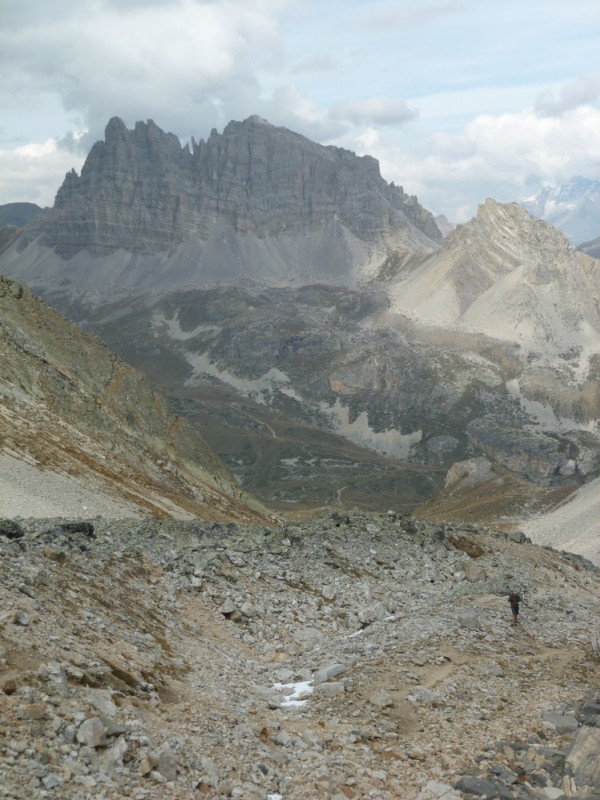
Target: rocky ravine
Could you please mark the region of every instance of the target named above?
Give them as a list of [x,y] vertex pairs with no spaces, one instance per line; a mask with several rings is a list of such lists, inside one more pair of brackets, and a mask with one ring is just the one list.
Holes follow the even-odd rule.
[[[600,796],[600,679],[597,637],[600,591],[599,571],[581,558],[532,545],[521,535],[423,523],[389,514],[335,514],[300,525],[274,530],[203,522],[144,522],[39,520],[3,521],[0,539],[0,797],[113,798],[164,798],[217,797],[298,799],[349,798],[458,799],[468,797],[532,798],[595,797]],[[512,628],[506,593],[511,586],[526,589],[528,602],[519,625]]]

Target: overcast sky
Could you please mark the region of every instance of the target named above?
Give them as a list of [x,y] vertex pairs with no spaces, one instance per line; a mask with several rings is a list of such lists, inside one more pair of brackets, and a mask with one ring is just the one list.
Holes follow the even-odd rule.
[[119,115],[129,127],[147,118],[186,141],[206,138],[213,127],[221,131],[228,122],[257,114],[324,144],[336,144],[379,159],[383,178],[401,185],[429,209],[459,223],[471,217],[487,196],[505,202],[525,198],[543,184],[564,182],[574,175],[600,179],[600,0],[189,0],[3,0],[0,30],[0,203],[26,201],[50,206],[67,170],[80,168],[93,142],[103,138],[107,120]]

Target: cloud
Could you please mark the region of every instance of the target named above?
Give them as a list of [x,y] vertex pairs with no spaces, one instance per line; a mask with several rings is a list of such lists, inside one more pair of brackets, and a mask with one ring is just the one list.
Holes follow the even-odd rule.
[[533,108],[516,113],[496,115],[479,115],[455,135],[436,133],[421,142],[419,150],[405,147],[397,129],[369,128],[362,131],[350,130],[341,139],[340,144],[361,154],[370,154],[379,159],[382,177],[400,185],[434,213],[444,213],[452,222],[464,222],[475,214],[477,205],[489,197],[504,202],[519,200],[532,194],[544,184],[561,184],[576,175],[600,179],[600,109],[584,106],[566,112],[560,117],[540,117]]
[[344,120],[356,124],[392,125],[409,121],[417,117],[419,113],[417,109],[409,108],[404,100],[397,98],[387,98],[379,97],[361,101],[353,101],[334,104],[330,111],[330,116],[334,119]]
[[321,74],[332,71],[337,66],[337,61],[332,56],[328,55],[321,55],[299,61],[289,69],[289,74],[294,75],[299,75],[309,73]]
[[535,103],[535,111],[542,116],[560,116],[569,111],[583,105],[595,103],[600,97],[600,76],[581,76],[564,85],[560,90],[557,97],[553,90],[547,90],[539,94]]
[[43,207],[52,205],[57,190],[62,183],[67,172],[73,168],[79,171],[84,162],[84,156],[75,154],[69,149],[61,147],[56,139],[50,139],[40,144],[28,144],[9,151],[0,149],[0,197],[4,198],[3,202],[16,202],[22,200],[35,203]]
[[464,11],[466,3],[460,0],[448,0],[444,2],[424,2],[409,4],[391,4],[387,7],[379,8],[371,5],[367,13],[367,23],[375,28],[387,31],[392,27],[405,29],[414,27],[427,26],[441,18]]
[[235,116],[239,104],[256,107],[260,92],[257,70],[263,58],[277,58],[282,45],[277,34],[277,23],[285,4],[279,0],[223,0],[217,3],[177,0],[167,3],[144,0],[123,3],[82,0],[74,13],[72,3],[58,2],[50,16],[36,9],[28,18],[20,9],[11,34],[0,35],[0,56],[5,73],[15,75],[12,80],[3,82],[3,101],[10,106],[21,100],[50,92],[58,95],[66,112],[77,113],[94,138],[99,138],[108,118],[117,114],[130,124],[152,114],[158,124],[178,131],[184,136],[194,133],[190,128],[196,119],[208,129]]

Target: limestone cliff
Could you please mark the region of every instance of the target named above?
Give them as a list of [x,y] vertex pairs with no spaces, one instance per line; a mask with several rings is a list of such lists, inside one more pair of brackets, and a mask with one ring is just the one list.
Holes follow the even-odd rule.
[[[84,249],[97,257],[121,250],[136,254],[169,253],[191,239],[207,242],[217,229],[225,229],[228,237],[254,236],[261,240],[327,230],[338,239],[342,251],[346,237],[374,247],[390,236],[403,239],[413,249],[430,250],[442,239],[433,217],[399,187],[382,180],[377,160],[338,148],[322,146],[284,128],[278,128],[255,116],[243,122],[230,122],[221,135],[214,130],[207,140],[182,147],[176,135],[163,132],[154,122],[139,123],[130,131],[119,118],[113,118],[106,127],[105,140],[94,145],[79,176],[72,170],[58,192],[54,207],[30,225],[21,241],[22,248],[40,236],[42,244],[55,250],[61,257],[71,258]],[[352,265],[351,243],[337,256]],[[297,253],[296,260],[302,263],[317,256]]]

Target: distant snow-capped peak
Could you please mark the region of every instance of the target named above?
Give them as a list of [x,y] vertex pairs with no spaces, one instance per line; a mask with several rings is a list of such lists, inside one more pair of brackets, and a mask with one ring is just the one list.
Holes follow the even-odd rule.
[[524,208],[533,215],[549,222],[563,232],[574,245],[596,238],[600,235],[600,180],[594,180],[581,177],[575,177],[565,184],[553,186],[544,186],[535,194],[521,202]]

